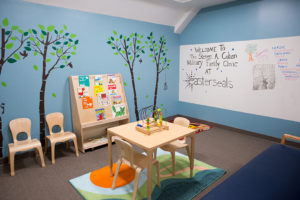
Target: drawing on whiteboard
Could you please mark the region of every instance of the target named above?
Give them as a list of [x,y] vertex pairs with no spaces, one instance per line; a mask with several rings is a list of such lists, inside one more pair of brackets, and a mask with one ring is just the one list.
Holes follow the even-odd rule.
[[254,61],[253,58],[252,54],[257,50],[257,44],[248,44],[246,47],[245,52],[246,50],[246,52],[249,56],[249,60],[247,61],[251,62]]
[[261,63],[267,61],[269,59],[268,54],[268,49],[265,49],[259,52],[256,52],[255,57],[259,63]]
[[275,85],[275,68],[273,64],[257,64],[253,66],[253,90],[261,90],[274,89]]

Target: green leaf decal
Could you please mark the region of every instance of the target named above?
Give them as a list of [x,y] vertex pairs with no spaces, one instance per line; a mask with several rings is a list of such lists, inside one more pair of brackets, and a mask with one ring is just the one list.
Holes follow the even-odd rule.
[[60,49],[59,48],[57,52],[59,55],[62,54],[62,48],[61,48]]
[[24,33],[24,31],[20,29],[17,31],[22,34]]
[[41,31],[44,36],[48,35],[47,34],[47,32],[43,30]]
[[9,24],[9,22],[7,18],[5,18],[2,22],[2,23],[6,28]]
[[33,42],[35,42],[35,38],[31,37],[28,39]]
[[34,53],[34,57],[35,56],[38,54],[36,50]]
[[76,36],[76,34],[72,34],[71,33],[70,38],[75,38]]
[[118,52],[115,52],[114,55],[118,55]]
[[65,66],[66,65],[60,65],[60,67],[62,70]]
[[45,27],[44,26],[39,24],[38,26],[41,30],[45,30]]
[[145,98],[149,98],[149,95],[146,95]]
[[65,30],[67,30],[67,26],[65,25],[63,26]]
[[31,48],[29,47],[24,47],[25,50],[30,51],[31,51]]
[[15,41],[17,39],[14,37],[10,37],[11,40]]
[[123,86],[127,86],[127,83],[126,82],[122,83],[125,85]]
[[38,71],[38,66],[37,65],[33,65],[33,69],[37,71]]
[[1,82],[1,84],[3,87],[7,87],[7,84],[5,82]]
[[79,40],[76,40],[74,43],[76,46],[79,42]]
[[35,34],[37,34],[37,31],[34,29],[32,29],[32,32]]
[[66,41],[65,40],[64,45],[67,45],[68,43],[68,41]]
[[17,26],[12,26],[12,30],[16,30],[20,27]]
[[53,56],[57,55],[54,53],[56,52],[54,52],[49,53]]
[[28,36],[28,32],[24,32],[24,36]]
[[76,55],[76,52],[71,52],[72,55]]
[[12,58],[8,58],[10,59],[6,60],[10,63],[14,63],[18,61],[17,60]]
[[13,55],[15,59],[20,60],[20,56],[16,53]]
[[51,61],[51,59],[46,59],[46,61],[47,63]]
[[114,105],[113,104],[112,109],[116,114],[116,109]]
[[60,45],[61,43],[62,42],[58,41],[54,44],[56,45]]
[[141,80],[140,76],[139,78],[138,76],[138,80]]
[[56,94],[54,93],[52,93],[52,97],[56,98]]
[[9,35],[11,32],[12,31],[7,31],[6,30],[5,35]]
[[7,44],[6,45],[6,49],[11,49],[12,48],[14,44],[13,43],[9,43]]
[[53,25],[51,25],[47,27],[47,31],[50,32],[52,32],[54,30],[55,26]]
[[113,31],[114,35],[117,35],[117,33],[114,29]]
[[56,29],[54,30],[55,34],[58,34],[58,31]]

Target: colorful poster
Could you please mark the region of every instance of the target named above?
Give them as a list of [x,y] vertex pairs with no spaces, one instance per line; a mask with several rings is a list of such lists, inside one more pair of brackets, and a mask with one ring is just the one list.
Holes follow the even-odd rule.
[[95,75],[95,85],[103,85],[103,83],[101,75]]
[[80,98],[84,97],[89,95],[89,88],[87,87],[78,87],[78,94]]
[[121,95],[115,95],[113,96],[112,97],[112,103],[113,105],[117,104],[121,104],[122,100],[122,99]]
[[84,97],[80,98],[82,99],[82,105],[83,109],[88,109],[93,108],[93,98],[89,96]]
[[95,85],[94,88],[94,96],[96,97],[98,93],[103,93],[104,92],[103,85]]
[[100,95],[99,92],[97,96],[98,98],[98,107],[110,105],[110,99],[109,99],[107,94],[105,93],[101,93]]
[[105,113],[105,112],[104,108],[99,108],[101,109],[95,109],[96,115],[96,117],[97,121],[102,120],[106,118]]
[[82,87],[89,87],[90,85],[89,80],[89,76],[78,76],[79,82],[79,86]]
[[113,105],[112,108],[113,117],[117,117],[124,116],[126,113],[125,108],[125,104],[115,104],[117,105]]
[[109,74],[108,77],[108,83],[109,85],[114,84],[116,84],[116,76],[113,74]]
[[114,96],[112,95],[117,95],[117,91],[115,90],[109,90],[109,95]]
[[116,89],[116,84],[110,84],[112,85],[108,85],[108,90]]

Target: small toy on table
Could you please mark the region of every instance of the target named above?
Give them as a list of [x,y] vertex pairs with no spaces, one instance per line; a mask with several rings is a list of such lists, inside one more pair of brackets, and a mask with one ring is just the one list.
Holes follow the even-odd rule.
[[162,130],[167,130],[170,128],[166,125],[163,125],[162,120],[162,114],[161,109],[158,109],[153,111],[150,115],[154,117],[150,119],[148,115],[149,114],[144,114],[141,123],[137,124],[136,129],[137,130],[145,134],[149,135],[155,132],[164,131]]

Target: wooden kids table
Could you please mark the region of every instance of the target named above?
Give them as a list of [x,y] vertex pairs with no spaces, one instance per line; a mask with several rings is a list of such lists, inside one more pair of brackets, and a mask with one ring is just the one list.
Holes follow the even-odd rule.
[[152,186],[152,169],[153,153],[156,149],[165,145],[180,138],[187,136],[191,138],[191,151],[190,174],[191,178],[193,174],[194,162],[194,150],[195,142],[194,138],[195,134],[195,130],[181,126],[176,124],[163,121],[163,124],[169,126],[169,130],[161,130],[163,131],[153,133],[149,135],[143,133],[136,130],[135,128],[138,122],[134,122],[107,129],[108,147],[108,158],[110,169],[110,176],[113,176],[112,169],[112,163],[113,165],[112,156],[112,136],[117,136],[127,141],[132,144],[144,149],[146,153],[148,158],[147,171],[147,186],[148,200],[151,200]]

